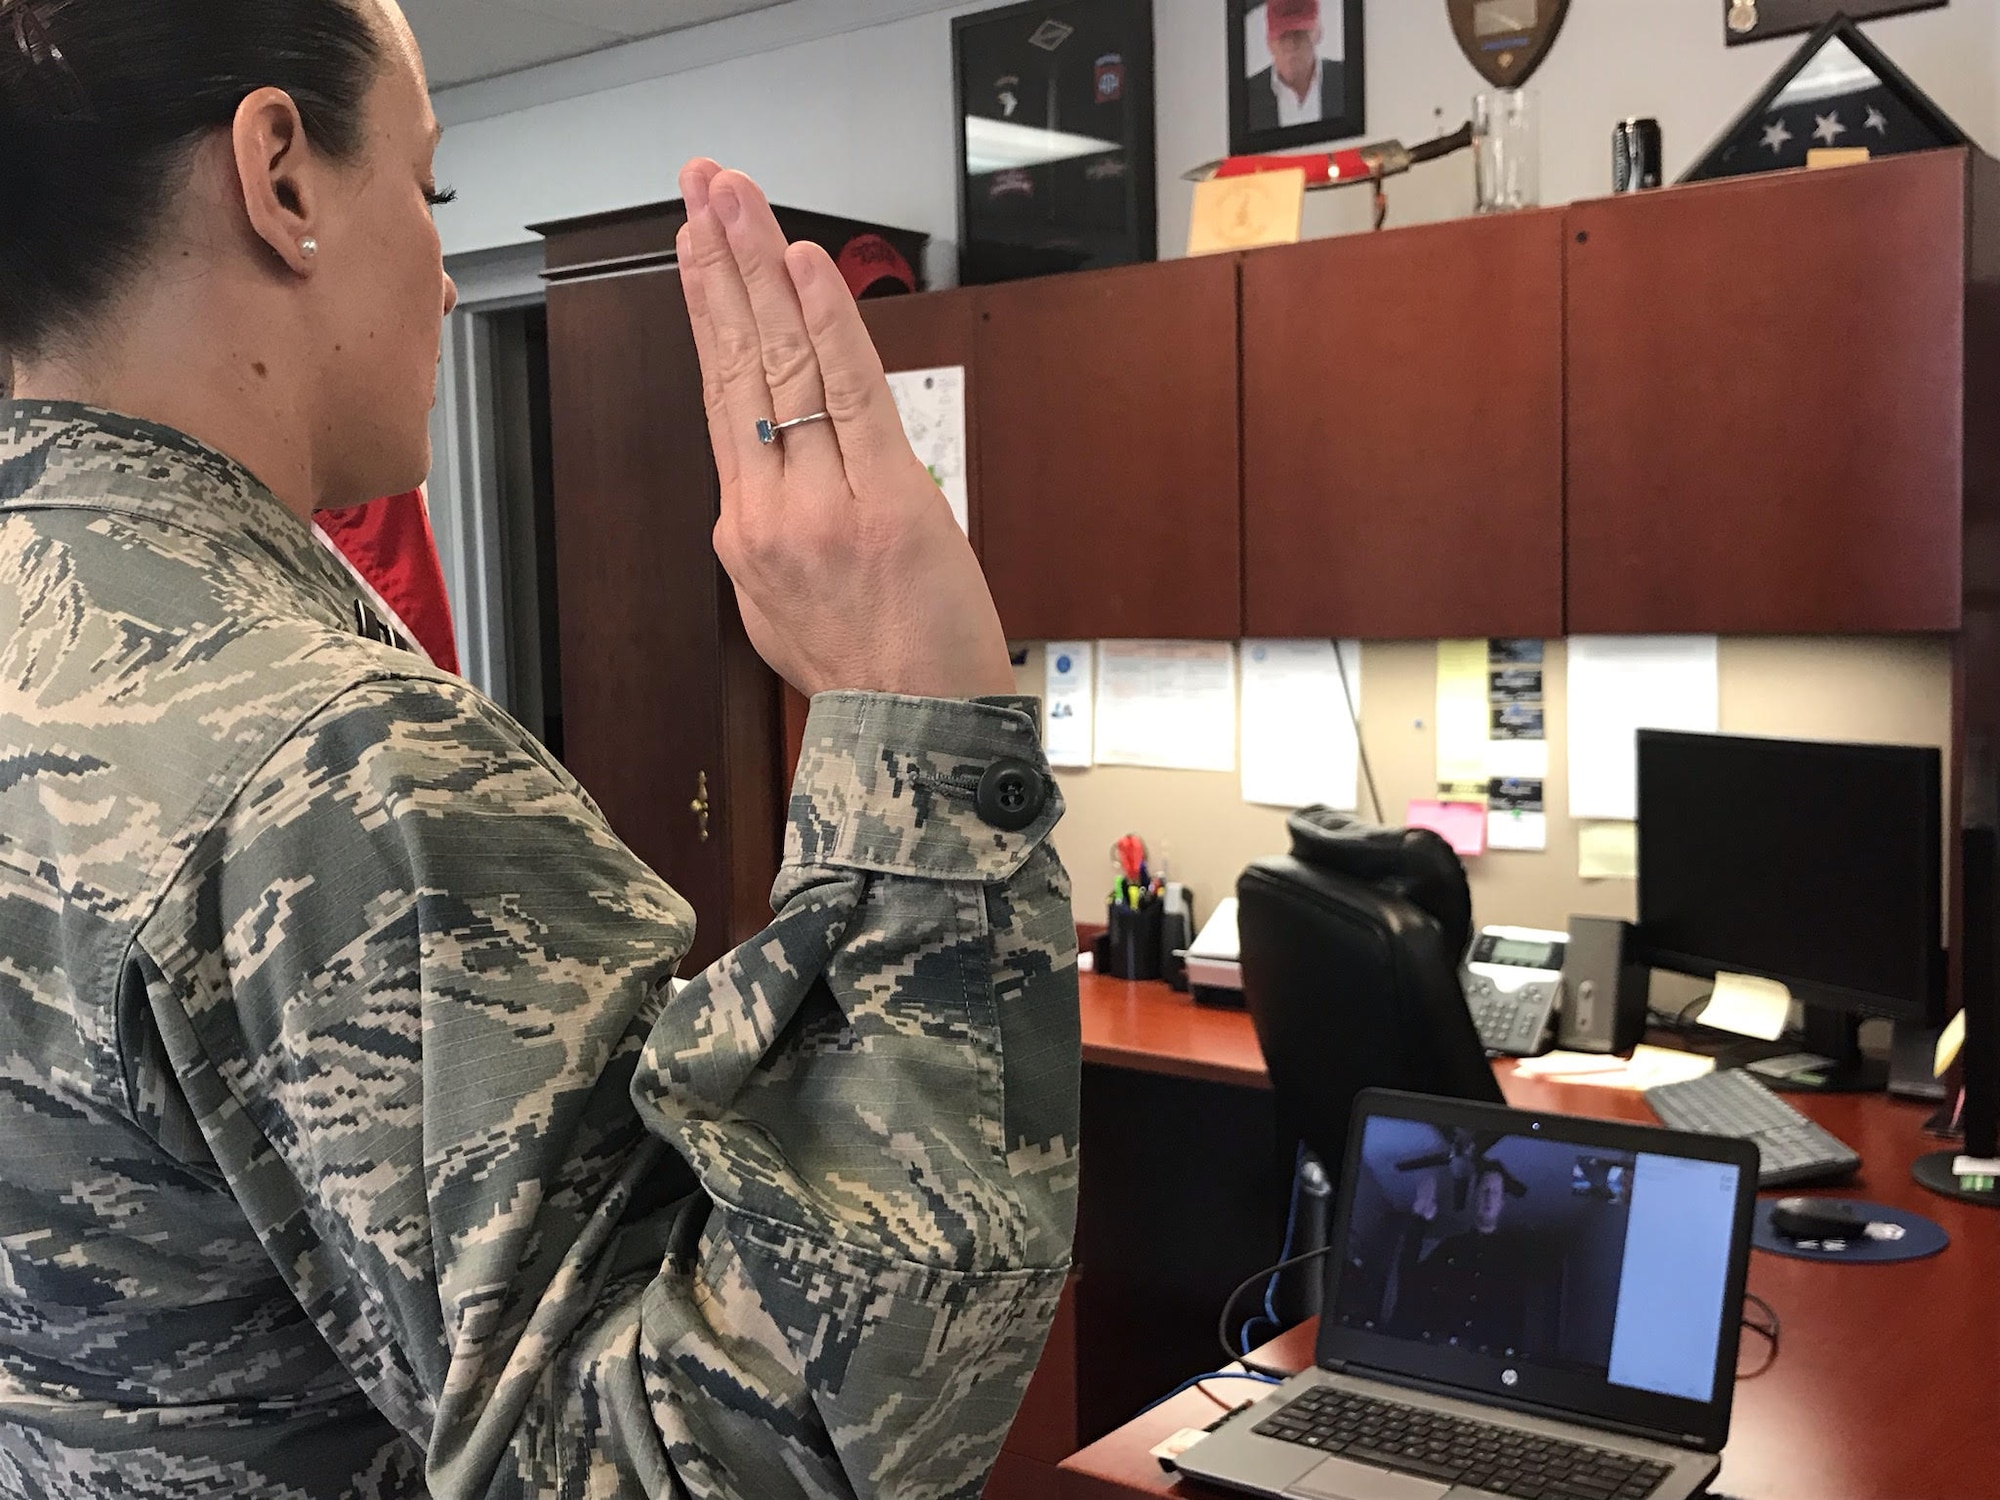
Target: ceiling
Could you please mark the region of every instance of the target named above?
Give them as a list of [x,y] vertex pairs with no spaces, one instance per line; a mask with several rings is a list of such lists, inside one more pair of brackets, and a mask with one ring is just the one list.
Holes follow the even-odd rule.
[[606,48],[628,41],[769,7],[783,0],[402,0],[402,6],[421,46],[431,86],[437,90]]

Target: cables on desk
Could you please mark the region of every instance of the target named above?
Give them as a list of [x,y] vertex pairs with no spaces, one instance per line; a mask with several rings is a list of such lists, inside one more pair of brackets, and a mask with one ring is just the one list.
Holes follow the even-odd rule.
[[1713,997],[1713,990],[1704,992],[1672,1014],[1655,1008],[1648,1008],[1648,1020],[1664,1028],[1677,1031],[1690,1030],[1689,1016],[1697,1007],[1706,1005]]
[[1675,1019],[1675,1027],[1685,1027],[1688,1023],[1689,1012],[1694,1010],[1696,1006],[1701,1006],[1705,1010],[1708,1003],[1713,997],[1712,990],[1701,995],[1681,1008]]
[[1262,1281],[1292,1267],[1312,1261],[1326,1254],[1333,1247],[1329,1244],[1282,1260],[1273,1266],[1257,1272],[1240,1283],[1225,1300],[1218,1319],[1217,1332],[1218,1341],[1226,1357],[1239,1362],[1249,1371],[1269,1378],[1288,1378],[1292,1372],[1280,1371],[1259,1365],[1244,1357],[1244,1352],[1231,1347],[1229,1336],[1229,1323],[1235,1307],[1241,1296]]
[[[1161,1397],[1145,1406],[1137,1415],[1143,1415],[1176,1396],[1209,1380],[1224,1379],[1248,1380],[1267,1385],[1275,1385],[1283,1382],[1275,1375],[1254,1370],[1218,1370],[1191,1377]],[[1220,1400],[1204,1390],[1204,1393],[1221,1405]],[[1241,1407],[1230,1407],[1229,1411],[1233,1412]]]
[[[1283,1331],[1274,1303],[1279,1273],[1273,1269],[1266,1284],[1262,1316],[1254,1315],[1245,1321],[1238,1335],[1239,1349],[1230,1353],[1235,1359],[1251,1348],[1251,1328],[1260,1321],[1267,1323],[1274,1333]],[[1292,1255],[1307,1149],[1302,1140],[1297,1147],[1289,1208],[1280,1253],[1281,1263]]]

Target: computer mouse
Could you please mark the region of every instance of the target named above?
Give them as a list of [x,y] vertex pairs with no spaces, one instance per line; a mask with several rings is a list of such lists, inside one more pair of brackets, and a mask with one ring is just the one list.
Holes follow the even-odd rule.
[[1794,1240],[1838,1238],[1853,1239],[1862,1237],[1870,1221],[1850,1202],[1838,1199],[1797,1196],[1781,1199],[1773,1207],[1770,1223],[1775,1234]]

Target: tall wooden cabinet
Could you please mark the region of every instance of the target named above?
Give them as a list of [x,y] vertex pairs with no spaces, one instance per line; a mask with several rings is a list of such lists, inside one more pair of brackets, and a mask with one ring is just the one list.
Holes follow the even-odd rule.
[[666,259],[606,276],[594,270],[581,236],[550,231],[548,300],[557,569],[561,634],[565,760],[627,844],[691,903],[699,921],[688,969],[704,965],[768,922],[768,892],[776,867],[778,817],[777,680],[750,650],[711,539],[720,495],[707,447],[698,362],[671,249],[674,228],[661,223]]
[[1003,626],[1013,639],[1102,635],[1224,638],[1238,635],[1241,618],[1235,264],[1230,256],[1134,266],[980,288],[976,412],[982,510],[982,558]]
[[1251,636],[1451,637],[1488,635],[1551,636],[1562,634],[1562,212],[1547,210],[1301,244],[1248,254],[1242,263],[1244,634]]
[[[565,763],[604,810],[614,831],[693,905],[700,925],[687,969],[704,965],[765,927],[780,852],[787,781],[781,735],[779,681],[751,647],[711,540],[720,498],[701,395],[701,376],[675,260],[675,235],[686,217],[680,202],[533,227],[546,238],[556,564],[560,611]],[[833,251],[873,225],[781,208],[779,218],[791,239],[812,239]],[[924,236],[883,230],[912,264],[921,264]]]
[[1571,632],[1948,632],[1959,624],[1969,170],[1973,153],[1941,150],[1836,170],[1739,180],[1578,204],[1567,210],[1568,625]]

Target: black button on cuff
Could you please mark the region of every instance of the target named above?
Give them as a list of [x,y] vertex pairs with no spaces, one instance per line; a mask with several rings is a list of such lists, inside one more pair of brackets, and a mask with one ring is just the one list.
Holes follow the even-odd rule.
[[992,763],[981,777],[976,793],[975,806],[980,817],[989,825],[1007,832],[1019,831],[1034,822],[1046,805],[1049,795],[1042,774],[1033,763],[1018,758],[1004,757]]

